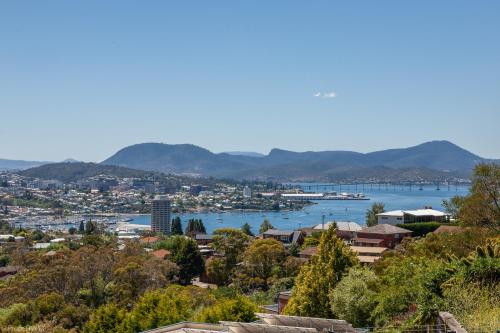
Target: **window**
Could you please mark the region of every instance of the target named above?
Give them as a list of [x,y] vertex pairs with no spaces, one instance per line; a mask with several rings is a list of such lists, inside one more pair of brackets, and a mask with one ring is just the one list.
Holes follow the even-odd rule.
[[397,217],[397,220],[402,220],[402,217]]
[[383,221],[384,220],[387,220],[389,218],[386,216],[382,216]]

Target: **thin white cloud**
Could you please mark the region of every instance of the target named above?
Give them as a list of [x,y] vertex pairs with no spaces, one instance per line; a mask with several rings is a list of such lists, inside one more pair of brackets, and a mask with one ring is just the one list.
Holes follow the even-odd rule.
[[325,93],[323,94],[323,98],[333,98],[337,97],[337,93],[332,91],[332,92]]
[[313,95],[313,96],[318,98],[318,97],[322,98],[329,99],[337,97],[337,93],[333,91],[329,92],[325,92],[325,93],[318,92]]

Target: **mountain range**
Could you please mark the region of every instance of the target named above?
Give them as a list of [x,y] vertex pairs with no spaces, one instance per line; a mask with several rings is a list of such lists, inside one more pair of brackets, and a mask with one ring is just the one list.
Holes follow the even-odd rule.
[[[201,147],[190,144],[143,143],[125,147],[99,164],[91,163],[58,163],[0,160],[0,169],[27,169],[31,167],[39,167],[22,172],[26,175],[35,177],[39,174],[57,177],[59,173],[67,174],[73,179],[79,175],[88,175],[100,172],[111,173],[141,174],[136,170],[151,171],[184,175],[222,178],[284,181],[329,181],[352,180],[381,180],[386,181],[399,180],[443,180],[469,177],[474,166],[480,162],[489,162],[500,163],[500,160],[487,160],[447,141],[431,141],[412,147],[377,151],[369,153],[346,151],[295,152],[274,148],[266,155],[249,152],[236,152],[214,153]],[[107,166],[124,167],[114,169]]]
[[295,152],[274,148],[266,155],[223,153],[216,154],[198,146],[187,144],[174,145],[157,143],[145,143],[130,146],[120,150],[101,164],[122,166],[128,168],[180,174],[191,174],[226,178],[286,181],[328,181],[350,179],[403,179],[414,180],[458,178],[466,178],[477,163],[492,161],[480,157],[448,141],[433,141],[407,148],[383,150],[369,153],[363,153],[348,151]]

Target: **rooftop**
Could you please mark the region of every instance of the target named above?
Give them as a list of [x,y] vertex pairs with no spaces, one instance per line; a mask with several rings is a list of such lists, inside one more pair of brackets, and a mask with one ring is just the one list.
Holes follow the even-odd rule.
[[376,215],[378,216],[382,216],[401,217],[405,214],[407,214],[415,216],[445,216],[449,215],[445,213],[437,210],[431,209],[419,209],[415,210],[397,210],[385,212]]
[[368,254],[366,253],[373,254],[381,254],[387,250],[389,249],[385,247],[369,246],[351,246],[351,249],[355,252],[362,254]]
[[344,231],[353,231],[351,232],[359,231],[363,228],[358,224],[354,222],[344,221],[329,221],[324,224],[319,224],[314,227],[314,229],[319,230],[325,230],[329,228],[331,224],[336,223],[337,226],[337,230]]
[[269,229],[262,234],[264,235],[268,235],[285,236],[290,236],[295,231],[291,230],[283,230],[273,229]]
[[395,226],[387,224],[380,224],[370,227],[366,227],[361,230],[362,233],[385,234],[395,234],[408,233],[412,233],[412,231]]

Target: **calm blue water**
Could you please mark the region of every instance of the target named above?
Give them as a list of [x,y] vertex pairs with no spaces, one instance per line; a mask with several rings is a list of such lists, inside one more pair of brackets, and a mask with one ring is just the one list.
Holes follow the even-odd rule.
[[[426,186],[421,192],[415,186],[412,189],[392,186],[386,189],[383,185],[379,191],[378,186],[371,189],[369,185],[364,188],[358,185],[357,189],[353,186],[342,185],[342,191],[355,193],[362,192],[372,200],[362,201],[316,201],[317,204],[307,207],[303,210],[290,212],[235,212],[183,214],[179,215],[183,222],[184,228],[188,219],[195,218],[202,219],[208,233],[218,228],[227,227],[239,228],[246,222],[251,224],[253,233],[257,232],[262,221],[267,218],[275,228],[284,229],[294,229],[302,227],[313,226],[322,222],[322,216],[325,215],[325,221],[333,220],[340,221],[352,221],[364,225],[365,221],[365,211],[375,202],[381,202],[385,204],[386,210],[407,209],[416,209],[431,206],[435,209],[442,210],[442,200],[447,199],[455,195],[466,195],[469,187],[463,186],[442,187],[438,192],[435,186]],[[143,215],[135,218],[131,223],[150,225],[150,215]],[[216,218],[222,218],[221,222]]]

